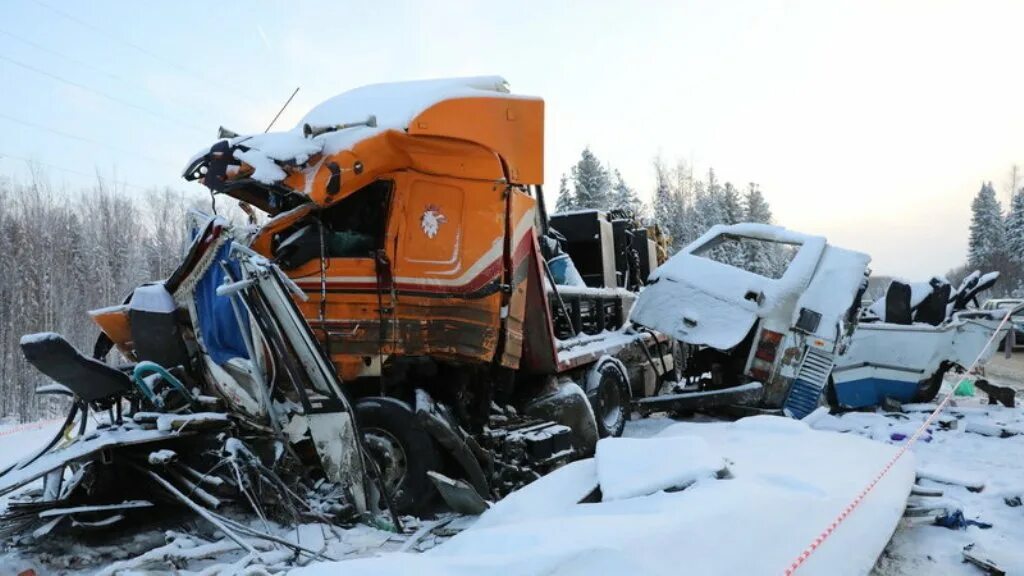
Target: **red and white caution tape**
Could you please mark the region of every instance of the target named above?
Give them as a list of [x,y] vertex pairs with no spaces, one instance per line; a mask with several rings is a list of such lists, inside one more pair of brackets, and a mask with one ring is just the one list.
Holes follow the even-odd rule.
[[[954,395],[952,390],[907,441],[876,475],[840,513],[793,561],[783,574],[787,576],[793,575],[805,562],[835,531],[838,527],[860,504],[905,453],[909,450],[949,403]],[[967,370],[967,374],[972,373],[1011,315],[1008,311],[980,353]]]
[[4,430],[0,431],[0,437],[14,434],[26,431],[42,429],[55,423],[63,422],[64,418],[54,418],[30,423],[20,424],[11,427]]

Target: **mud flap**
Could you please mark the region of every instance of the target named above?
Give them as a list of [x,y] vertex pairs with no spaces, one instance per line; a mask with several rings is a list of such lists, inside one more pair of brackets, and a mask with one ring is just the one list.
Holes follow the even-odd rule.
[[461,514],[476,515],[481,514],[488,509],[489,505],[472,486],[462,480],[455,480],[434,471],[429,471],[428,476],[446,503],[454,511]]
[[[490,493],[490,487],[487,477],[476,456],[482,449],[476,445],[475,440],[461,429],[448,414],[444,407],[435,403],[428,393],[421,389],[417,389],[415,416],[417,422],[460,466],[467,476],[472,486],[482,499]],[[431,476],[436,485],[438,481]]]
[[309,427],[309,431],[326,476],[332,482],[351,487],[353,501],[359,510],[363,503],[368,502],[363,481],[363,469],[359,442],[355,436],[355,427],[350,413],[345,411],[312,413],[305,416]]

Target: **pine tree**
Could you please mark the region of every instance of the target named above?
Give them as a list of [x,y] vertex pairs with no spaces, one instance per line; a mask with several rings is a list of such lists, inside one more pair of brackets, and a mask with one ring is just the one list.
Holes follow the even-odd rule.
[[[765,276],[774,277],[781,273],[779,269],[779,263],[781,259],[781,251],[778,246],[760,242],[749,242],[744,246],[743,263],[745,269]],[[754,223],[771,224],[772,216],[769,205],[758,187],[756,183],[749,183],[748,190],[745,194],[743,200],[744,221]]]
[[732,184],[727,182],[724,186],[721,197],[723,218],[723,223],[728,224],[735,224],[744,221],[744,211],[740,194]]
[[627,185],[618,170],[608,169],[612,174],[612,182],[608,207],[610,209],[624,211],[639,221],[644,215],[644,206],[642,202],[635,191]]
[[757,223],[772,224],[772,214],[767,201],[756,183],[749,183],[749,187],[744,197],[743,207],[744,211],[744,221]]
[[573,186],[576,207],[580,209],[607,209],[610,191],[611,187],[607,170],[588,147],[583,150],[580,160],[572,167],[570,176]]
[[1005,254],[1004,237],[1004,226],[1001,207],[993,185],[989,182],[984,184],[972,203],[972,218],[970,226],[968,261],[972,267],[991,269],[996,267],[996,263]]
[[568,178],[564,173],[560,180],[559,191],[555,209],[558,212],[567,212],[577,208],[576,198],[568,186]]
[[1010,260],[1018,264],[1024,264],[1024,187],[1014,193],[1012,200],[1005,227],[1006,247]]
[[670,174],[659,157],[654,160],[655,178],[655,188],[653,202],[654,221],[664,233],[668,235],[671,240],[671,245],[673,252],[677,250],[686,243],[686,224],[683,207],[679,196],[673,188]]

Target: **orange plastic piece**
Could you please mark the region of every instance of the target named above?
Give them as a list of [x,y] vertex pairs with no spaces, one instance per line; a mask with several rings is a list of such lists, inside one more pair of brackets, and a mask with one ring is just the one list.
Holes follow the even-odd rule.
[[122,354],[130,360],[134,360],[134,348],[132,338],[127,304],[89,311],[91,318],[114,343]]

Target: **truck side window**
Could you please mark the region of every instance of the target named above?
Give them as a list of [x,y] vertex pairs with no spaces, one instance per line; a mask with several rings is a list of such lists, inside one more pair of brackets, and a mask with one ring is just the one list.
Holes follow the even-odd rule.
[[369,258],[376,250],[383,249],[387,223],[388,210],[392,187],[392,181],[375,181],[353,193],[336,204],[323,210],[320,216],[326,229],[325,242],[329,257],[342,258]]

